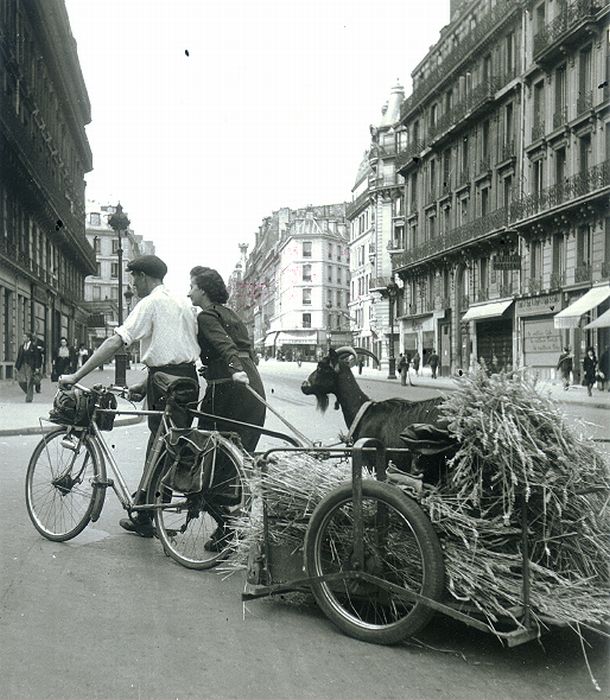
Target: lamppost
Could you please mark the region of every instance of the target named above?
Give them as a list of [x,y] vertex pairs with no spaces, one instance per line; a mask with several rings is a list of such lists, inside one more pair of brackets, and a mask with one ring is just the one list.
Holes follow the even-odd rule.
[[394,306],[398,290],[398,285],[391,278],[386,288],[388,294],[389,304],[389,323],[390,327],[389,350],[389,358],[388,379],[396,379],[396,364],[394,352]]
[[331,348],[332,343],[331,324],[331,313],[332,303],[330,299],[326,302],[327,316],[326,338],[327,344],[327,351],[329,352]]
[[[122,325],[123,321],[123,310],[122,305],[123,294],[122,285],[123,264],[122,233],[130,226],[130,221],[124,213],[121,205],[119,201],[113,215],[108,219],[108,223],[117,235],[118,239],[117,257],[118,261],[118,326]],[[115,384],[121,386],[125,386],[126,380],[127,355],[123,348],[115,357]]]

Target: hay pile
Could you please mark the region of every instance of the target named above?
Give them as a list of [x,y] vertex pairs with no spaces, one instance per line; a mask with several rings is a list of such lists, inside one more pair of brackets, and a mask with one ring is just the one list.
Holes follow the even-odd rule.
[[[609,468],[590,440],[568,428],[558,407],[537,392],[535,383],[518,374],[488,376],[482,369],[462,379],[459,386],[440,407],[461,447],[449,465],[447,480],[439,487],[426,488],[420,503],[433,522],[444,551],[448,592],[456,599],[475,606],[493,629],[501,618],[519,619],[522,604],[521,533],[522,508],[527,508],[531,573],[531,613],[541,626],[546,616],[571,625],[595,626],[610,623],[609,596],[610,529]],[[253,482],[254,505],[250,514],[238,521],[233,554],[222,568],[224,572],[246,568],[251,546],[263,537],[262,497],[270,517],[269,534],[272,544],[289,544],[295,551],[302,547],[310,515],[322,497],[352,476],[349,461],[325,460],[304,452],[279,455],[266,466],[266,473]]]
[[547,616],[568,624],[598,625],[610,622],[609,598],[610,588],[609,562],[610,486],[608,467],[590,440],[567,427],[560,411],[550,400],[538,393],[534,382],[519,374],[489,375],[482,369],[462,379],[459,388],[444,401],[441,411],[461,446],[451,463],[446,484],[424,497],[422,504],[432,520],[443,544],[449,591],[457,599],[475,604],[493,627],[499,615],[512,617],[522,601],[521,544],[521,519],[523,507],[527,509],[531,571],[531,601],[534,618]]
[[266,506],[269,523],[269,541],[274,545],[287,545],[296,551],[303,546],[305,532],[314,509],[322,498],[341,484],[351,479],[351,463],[345,459],[328,459],[305,452],[276,453],[264,464],[257,464],[256,475],[251,481],[252,505],[250,512],[234,519],[236,534],[229,557],[219,567],[219,572],[228,573],[246,568],[251,548],[263,541],[263,498]]

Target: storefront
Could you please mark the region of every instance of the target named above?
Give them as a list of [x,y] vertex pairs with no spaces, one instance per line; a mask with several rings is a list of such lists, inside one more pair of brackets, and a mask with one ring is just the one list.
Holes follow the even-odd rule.
[[553,378],[557,361],[563,345],[561,334],[554,326],[554,316],[561,307],[562,297],[560,292],[516,300],[515,313],[520,329],[521,345],[521,365],[532,370],[542,379],[548,380]]
[[474,339],[473,348],[474,356],[479,363],[484,363],[487,368],[494,372],[512,369],[514,365],[513,358],[513,319],[510,310],[513,304],[513,300],[505,300],[484,303],[470,306],[461,322],[468,322],[471,327],[470,336]]

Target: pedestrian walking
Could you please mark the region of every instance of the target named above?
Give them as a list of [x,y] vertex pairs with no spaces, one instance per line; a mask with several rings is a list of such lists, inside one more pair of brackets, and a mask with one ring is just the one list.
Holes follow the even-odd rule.
[[600,375],[602,383],[602,391],[607,387],[610,392],[610,350],[607,346],[602,352],[599,359],[598,370],[598,374]]
[[420,363],[421,361],[420,356],[418,351],[416,350],[412,358],[412,365],[416,375],[417,377],[419,373]]
[[60,375],[70,373],[74,361],[72,348],[68,346],[68,341],[66,337],[60,337],[60,343],[54,355],[51,373],[51,382],[57,382]]
[[358,366],[358,374],[361,375],[362,375],[363,365],[364,367],[364,361],[362,357],[360,356],[359,355],[357,364]]
[[[130,397],[146,393],[148,409],[162,410],[164,401],[152,379],[156,371],[179,377],[188,377],[198,382],[195,364],[200,352],[197,340],[197,321],[192,305],[186,298],[173,296],[162,282],[168,270],[166,264],[155,255],[145,255],[131,260],[126,267],[132,276],[132,284],[140,300],[128,315],[123,324],[115,329],[114,335],[106,339],[76,372],[59,378],[60,385],[69,386],[78,382],[101,364],[109,361],[120,350],[140,341],[142,352],[141,361],[148,367],[148,377],[141,385],[130,387]],[[154,533],[150,512],[140,512],[135,517],[122,519],[118,522],[125,530],[136,533],[144,537],[152,537]],[[150,451],[161,420],[160,415],[150,415],[147,420],[150,433],[146,453]],[[144,503],[146,498],[146,484],[140,483],[134,500],[136,504]],[[181,422],[176,416],[178,427],[189,427],[191,420]]]
[[592,388],[596,381],[597,367],[598,363],[594,348],[590,346],[587,350],[587,354],[583,359],[583,384],[587,389],[588,395],[592,397]]
[[432,350],[428,358],[428,362],[431,369],[432,374],[432,378],[437,378],[437,371],[439,363],[439,357],[434,348]]
[[25,402],[29,403],[33,401],[33,395],[36,384],[40,385],[40,375],[42,363],[42,353],[35,336],[27,331],[24,335],[22,344],[19,349],[17,359],[15,365],[18,375],[18,381],[20,386],[26,395]]
[[400,374],[401,380],[401,385],[406,386],[409,367],[409,363],[406,357],[402,352],[399,356],[398,369]]
[[557,368],[562,378],[564,390],[568,390],[570,385],[570,379],[573,368],[573,359],[568,346],[565,346],[558,359]]

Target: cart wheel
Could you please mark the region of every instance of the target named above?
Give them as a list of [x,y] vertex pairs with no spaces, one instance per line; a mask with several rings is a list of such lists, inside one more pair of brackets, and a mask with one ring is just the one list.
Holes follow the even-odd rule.
[[[440,600],[444,591],[444,567],[441,547],[430,521],[418,504],[394,487],[370,480],[362,483],[362,517],[363,571],[390,583],[434,600]],[[425,626],[433,615],[433,610],[422,603],[410,601],[380,584],[347,577],[337,580],[312,583],[312,591],[320,608],[344,633],[361,640],[381,644],[394,644],[416,633]],[[313,514],[305,536],[305,557],[307,576],[314,577],[332,574],[353,572],[358,569],[354,549],[354,507],[351,482],[334,490],[319,503]]]

